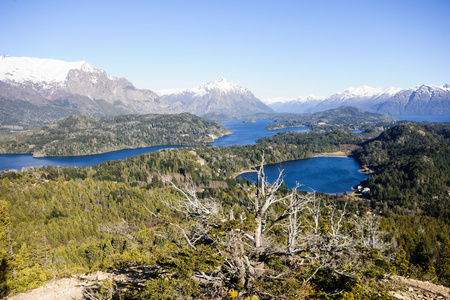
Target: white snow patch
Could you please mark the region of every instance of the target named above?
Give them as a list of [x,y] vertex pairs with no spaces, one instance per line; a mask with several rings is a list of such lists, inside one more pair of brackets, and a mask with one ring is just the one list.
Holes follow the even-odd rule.
[[221,94],[232,93],[241,94],[250,93],[247,89],[241,86],[234,82],[229,81],[223,77],[219,77],[216,81],[205,82],[198,87],[193,88],[175,89],[166,89],[155,91],[159,96],[163,96],[178,95],[186,93],[194,94],[193,97],[202,97],[207,94],[214,90],[218,90]]
[[249,92],[246,88],[242,87],[236,83],[234,82],[229,81],[225,78],[223,77],[219,77],[216,81],[208,82],[201,84],[198,89],[207,91],[212,90],[219,90],[223,93],[236,93],[241,94]]
[[421,89],[425,89],[429,91],[444,90],[442,91],[450,92],[450,85],[446,84],[445,84],[441,86],[434,85],[424,84],[425,85],[417,86],[416,87],[412,89],[416,91],[417,91]]
[[297,97],[298,98],[292,97],[279,97],[261,100],[266,104],[283,103],[304,103],[314,101],[321,101],[325,99],[327,97],[318,96],[311,94],[310,95]]
[[98,81],[97,77],[93,76],[90,78],[91,83],[95,85]]
[[185,92],[191,92],[189,91],[197,89],[195,88],[177,88],[179,89],[173,88],[175,89],[164,89],[155,91],[155,93],[159,95],[160,96],[164,96],[177,94],[181,94]]
[[40,83],[59,84],[64,83],[70,70],[78,69],[88,73],[98,73],[103,71],[92,66],[85,61],[75,62],[65,62],[60,60],[50,59],[44,59],[25,57],[16,57],[0,56],[0,80],[4,80],[22,83],[25,82],[30,81],[34,83]]
[[386,92],[389,96],[392,96],[402,91],[404,89],[397,87],[391,87],[387,89]]
[[334,98],[338,97],[344,100],[355,98],[369,98],[378,97],[383,95],[387,95],[390,97],[394,95],[403,90],[402,88],[392,87],[387,89],[370,87],[368,86],[364,86],[356,88],[351,87],[341,92],[335,94],[330,97]]

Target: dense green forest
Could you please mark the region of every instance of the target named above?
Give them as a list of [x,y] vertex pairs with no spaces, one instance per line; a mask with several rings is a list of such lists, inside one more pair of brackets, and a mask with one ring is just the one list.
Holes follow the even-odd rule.
[[450,127],[448,123],[442,124],[428,124],[422,125],[411,123],[404,123],[384,132],[378,137],[364,143],[354,153],[356,159],[362,164],[374,170],[375,174],[370,178],[366,179],[363,184],[371,189],[368,195],[372,200],[372,207],[382,208],[387,213],[391,211],[402,214],[425,214],[450,222],[450,199],[449,195],[450,179]]
[[66,156],[95,154],[130,148],[136,148],[163,145],[201,145],[212,142],[216,139],[231,132],[221,124],[204,119],[188,113],[165,115],[152,114],[148,115],[124,115],[112,117],[98,118],[86,116],[68,116],[55,125],[49,125],[33,131],[17,133],[0,142],[0,153],[31,153],[37,156]]
[[[122,298],[151,299],[205,298],[244,299],[248,297],[297,299],[301,297],[316,299],[388,299],[388,274],[399,274],[450,286],[450,229],[448,215],[449,125],[403,123],[386,130],[378,138],[367,140],[361,135],[342,130],[319,133],[284,132],[259,140],[257,145],[224,147],[205,146],[163,150],[89,167],[31,167],[19,172],[0,172],[0,253],[3,262],[0,271],[2,295],[21,292],[40,285],[49,279],[98,270],[113,270],[136,266],[147,266],[150,270],[145,286],[130,289],[120,294]],[[314,194],[286,189],[282,182],[266,183],[262,168],[257,168],[259,177],[258,186],[232,177],[237,172],[260,165],[310,157],[316,153],[346,151],[376,173],[362,185],[371,189],[368,194],[336,195]]]
[[377,127],[380,128],[390,127],[397,119],[394,117],[389,115],[367,112],[354,107],[344,106],[337,108],[311,114],[281,114],[272,118],[276,123],[267,126],[268,131],[283,128],[305,126],[309,127],[314,131],[328,131],[337,129],[358,130],[370,130]]

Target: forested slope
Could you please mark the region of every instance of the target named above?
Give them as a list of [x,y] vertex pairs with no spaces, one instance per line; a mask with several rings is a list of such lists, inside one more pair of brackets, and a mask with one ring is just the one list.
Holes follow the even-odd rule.
[[188,113],[165,115],[152,114],[148,115],[126,115],[104,118],[98,118],[86,116],[69,116],[54,125],[49,125],[33,131],[20,133],[0,143],[0,153],[32,153],[36,156],[66,156],[95,154],[130,148],[136,148],[163,145],[203,145],[231,132],[221,124],[204,119]]
[[267,130],[303,126],[307,126],[312,128],[312,130],[328,130],[326,131],[337,129],[357,129],[364,130],[375,127],[373,125],[380,127],[393,125],[391,124],[398,119],[394,117],[386,114],[371,113],[354,107],[346,106],[341,106],[341,107],[311,114],[281,114],[273,118],[276,123],[267,126]]
[[371,189],[368,196],[373,200],[372,207],[380,206],[398,213],[410,213],[419,214],[423,212],[448,222],[450,221],[450,199],[449,195],[450,183],[450,169],[449,124],[428,124],[402,123],[384,132],[377,138],[363,143],[361,148],[354,152],[355,158],[363,164],[377,172],[363,183]]
[[[378,299],[387,297],[387,274],[397,274],[450,285],[450,227],[444,214],[433,214],[436,209],[446,210],[433,195],[441,195],[449,187],[445,175],[432,175],[446,170],[448,147],[448,125],[406,123],[393,127],[375,139],[366,141],[359,134],[338,130],[324,134],[287,132],[259,140],[259,144],[250,146],[216,147],[206,146],[159,151],[83,168],[60,167],[27,168],[22,172],[0,172],[0,255],[3,260],[1,272],[3,295],[27,290],[49,279],[88,271],[121,269],[133,266],[146,266],[149,271],[146,285],[128,290],[127,298],[154,299],[165,294],[167,299],[186,298],[243,298],[254,296],[267,299],[308,297],[312,298],[345,299],[351,296],[357,299]],[[303,192],[293,193],[281,184],[271,192],[231,177],[238,171],[264,163],[273,163],[294,159],[308,158],[317,153],[346,150],[376,172],[366,184],[372,188],[365,198],[343,195],[313,195]],[[407,194],[417,205],[390,197],[378,199],[377,194],[395,184],[400,194]],[[391,180],[376,181],[393,172],[407,170],[414,176],[399,177],[392,175]],[[419,177],[421,189],[412,194],[408,189]],[[186,201],[186,196],[198,200],[193,208]],[[255,204],[271,199],[266,210]],[[413,163],[426,156],[430,164]],[[176,190],[187,185],[189,190]]]

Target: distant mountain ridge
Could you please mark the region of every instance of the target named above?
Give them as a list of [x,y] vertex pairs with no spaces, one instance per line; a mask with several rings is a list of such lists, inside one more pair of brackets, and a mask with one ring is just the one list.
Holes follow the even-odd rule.
[[295,99],[285,99],[282,101],[274,101],[266,100],[273,109],[278,112],[305,113],[310,113],[332,109],[342,106],[351,106],[371,112],[380,113],[386,113],[396,115],[427,115],[450,114],[450,85],[446,84],[442,86],[426,85],[408,89],[394,88],[384,89],[365,86],[357,88],[349,88],[339,93],[334,94],[328,97],[318,97],[314,96],[302,97]]
[[198,115],[213,119],[236,118],[240,118],[259,113],[273,113],[274,111],[260,100],[254,96],[252,92],[234,82],[229,81],[223,77],[219,77],[216,81],[208,82],[202,84],[198,87],[194,88],[164,90],[156,91],[156,93],[172,103],[180,103],[183,110]]
[[215,81],[207,82],[195,88],[159,91],[155,93],[147,89],[137,89],[131,82],[124,78],[112,76],[85,61],[75,62],[68,62],[52,59],[0,56],[0,129],[4,128],[27,129],[55,123],[69,115],[86,115],[100,117],[128,114],[147,114],[151,113],[170,114],[188,112],[213,120],[240,119],[277,112],[302,113],[311,113],[346,106],[351,106],[371,112],[399,115],[404,114],[450,114],[450,85],[437,86],[425,85],[411,89],[392,88],[388,90],[368,87],[352,88],[325,98],[313,96],[302,97],[288,101],[276,101],[268,106],[247,89],[222,77]]
[[181,90],[167,90],[159,95],[150,90],[136,88],[131,82],[124,78],[112,76],[85,61],[75,62],[68,62],[52,59],[0,56],[0,128],[18,127],[23,128],[36,127],[57,122],[68,115],[86,115],[100,117],[128,114],[147,114],[151,113],[170,114],[189,112],[212,119],[230,119],[243,117],[258,113],[273,113],[274,111],[257,98],[247,89],[222,77],[215,81],[205,83],[196,88]]
[[[177,113],[182,112],[179,105],[170,103],[149,90],[137,89],[131,82],[124,78],[110,76],[104,71],[94,67],[84,61],[78,62],[66,62],[58,60],[23,57],[14,57],[0,56],[0,105],[6,109],[0,110],[0,125],[39,125],[51,123],[55,123],[63,117],[73,114],[96,116],[108,116],[137,113],[141,114],[152,113]],[[46,114],[35,114],[43,109]]]
[[311,114],[280,114],[272,119],[276,122],[267,126],[266,129],[270,130],[293,127],[305,126],[310,127],[312,131],[326,131],[338,129],[350,130],[351,129],[364,129],[368,127],[372,127],[375,123],[380,127],[390,124],[398,120],[396,117],[390,115],[368,112],[354,107],[346,106],[342,106],[338,108],[322,111]]

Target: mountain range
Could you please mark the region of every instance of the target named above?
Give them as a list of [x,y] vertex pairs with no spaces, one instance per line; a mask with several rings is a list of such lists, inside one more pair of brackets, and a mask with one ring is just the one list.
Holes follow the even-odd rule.
[[349,88],[339,93],[334,94],[328,97],[318,97],[314,96],[300,97],[296,99],[269,99],[264,101],[277,112],[304,113],[312,113],[337,108],[341,106],[351,106],[371,112],[392,114],[393,115],[429,115],[450,114],[450,85],[446,84],[442,86],[423,85],[413,88],[406,89],[396,88],[382,89],[365,86],[357,88]]
[[132,83],[124,78],[110,76],[104,71],[94,67],[85,61],[77,62],[65,62],[61,60],[0,56],[0,115],[1,125],[17,125],[30,126],[56,122],[67,115],[74,114],[96,116],[108,116],[139,113],[176,113],[181,112],[180,107],[170,103],[149,90],[135,88]]
[[213,119],[226,119],[237,118],[263,112],[270,113],[274,111],[258,99],[248,90],[222,77],[215,81],[203,84],[197,88],[158,95],[151,90],[143,89],[138,89],[127,79],[119,77],[114,77],[84,61],[78,62],[68,62],[52,59],[42,59],[26,57],[18,57],[0,56],[0,127],[33,127],[56,122],[68,115],[110,116],[126,114],[145,114],[152,113],[171,114],[185,112],[191,112],[199,116],[209,117]]
[[223,77],[219,77],[216,81],[204,83],[197,88],[162,90],[155,92],[173,104],[181,103],[183,110],[189,112],[212,119],[231,119],[247,117],[253,114],[262,113],[273,113],[274,111],[257,98],[247,89],[233,82],[229,81]]
[[327,97],[319,97],[311,96],[281,101],[270,101],[265,104],[247,89],[222,77],[214,81],[206,82],[195,88],[172,90],[163,90],[155,92],[147,89],[138,89],[131,82],[124,78],[112,76],[85,61],[75,62],[65,62],[60,60],[19,57],[0,56],[0,129],[26,129],[54,123],[69,115],[84,115],[100,117],[128,114],[147,114],[151,113],[170,114],[189,112],[210,119],[218,120],[246,118],[258,114],[267,116],[275,112],[310,113],[336,108],[342,106],[352,106],[371,112],[395,114],[450,114],[450,85],[437,86],[425,85],[410,89],[391,88],[387,90],[367,87],[351,88]]

